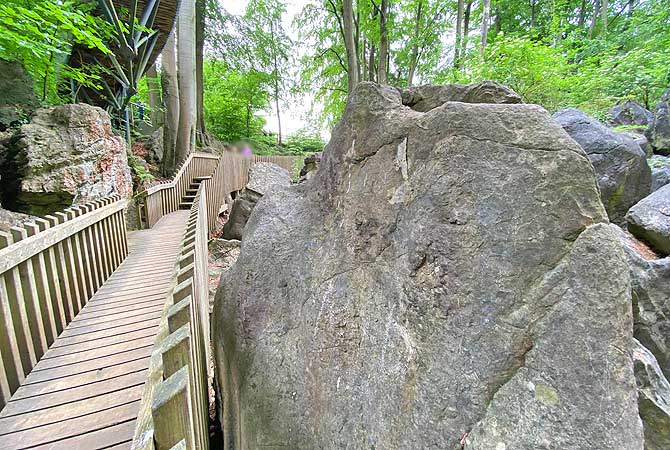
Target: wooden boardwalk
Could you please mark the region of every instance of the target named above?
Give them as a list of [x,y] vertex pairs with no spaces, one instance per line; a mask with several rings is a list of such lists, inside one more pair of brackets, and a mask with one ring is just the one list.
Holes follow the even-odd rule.
[[126,449],[130,447],[153,345],[189,212],[177,211],[164,216],[152,229],[133,232],[129,237],[130,254],[54,342],[0,413],[0,450],[33,449],[65,449],[69,450]]

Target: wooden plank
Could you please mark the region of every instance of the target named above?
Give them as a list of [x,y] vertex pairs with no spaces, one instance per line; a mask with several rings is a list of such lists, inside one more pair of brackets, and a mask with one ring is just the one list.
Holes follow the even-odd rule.
[[[25,305],[27,316],[29,326],[33,340],[33,347],[35,350],[35,355],[38,359],[46,351],[48,347],[44,323],[39,300],[32,263],[29,259],[22,262],[17,265],[22,293],[21,299]],[[27,232],[24,228],[16,227],[11,227],[10,231],[14,240],[14,245],[18,245],[22,240],[27,239]]]
[[[47,249],[45,255],[45,266],[48,288],[49,289],[57,335],[60,334],[67,324],[61,288],[59,281],[60,274],[58,269],[57,258],[58,246],[52,246]],[[37,218],[35,222],[41,232],[50,227],[49,222],[46,220]]]
[[61,378],[48,382],[26,383],[19,388],[14,394],[12,400],[20,400],[26,398],[67,391],[68,395],[77,392],[84,392],[77,389],[85,388],[95,391],[104,391],[100,388],[104,382],[131,374],[148,370],[149,358],[142,358],[99,370]]
[[99,370],[143,358],[148,358],[151,353],[152,345],[143,347],[139,347],[126,352],[119,353],[95,360],[95,364],[90,362],[75,364],[44,370],[34,370],[31,374],[31,382],[51,380],[68,376]]
[[[31,258],[32,267],[35,281],[35,286],[40,308],[42,315],[41,319],[44,327],[47,347],[54,342],[59,332],[56,325],[56,313],[54,309],[54,301],[51,296],[47,271],[47,265],[45,257],[48,253],[49,248],[44,251]],[[40,230],[36,223],[24,223],[23,227],[26,231],[28,236],[32,236],[40,232]]]
[[113,204],[106,206],[88,214],[70,220],[67,226],[59,227],[54,227],[47,230],[4,249],[0,249],[0,273],[4,272],[26,260],[38,253],[51,246],[76,233],[107,216],[123,209],[127,204],[128,200],[122,200]]
[[152,404],[152,415],[154,426],[154,438],[157,450],[169,450],[184,438],[189,446],[193,441],[192,424],[189,406],[190,402],[188,384],[188,368],[184,367],[156,387]]
[[117,345],[135,341],[139,339],[155,336],[156,326],[150,326],[129,333],[107,336],[93,341],[89,340],[83,341],[76,344],[67,345],[56,347],[52,347],[45,355],[43,359],[75,354],[96,349],[106,348],[113,345]]
[[[62,309],[65,316],[65,322],[67,323],[74,318],[74,314],[73,299],[74,295],[70,289],[71,282],[69,273],[67,269],[67,254],[64,242],[60,242],[54,246],[55,260],[58,283],[62,302]],[[47,216],[45,217],[48,222],[50,227],[58,224],[58,219],[54,216]]]
[[[109,392],[96,393],[94,397],[77,400],[51,407],[40,409],[33,409],[19,415],[0,417],[0,439],[5,435],[13,434],[12,438],[16,437],[17,432],[24,432],[33,431],[38,442],[45,439],[39,435],[46,431],[57,432],[64,428],[66,433],[78,433],[88,430],[81,428],[85,424],[78,420],[85,416],[99,416],[101,412],[106,415],[114,413],[113,408],[122,405],[139,402],[142,397],[142,390],[144,386],[144,379],[141,384],[129,384],[125,388]],[[66,424],[60,423],[67,420]],[[79,425],[79,429],[73,428]]]
[[128,325],[118,326],[110,330],[105,330],[101,331],[84,333],[67,337],[61,336],[51,348],[54,349],[60,348],[87,342],[94,343],[99,340],[110,339],[138,331],[157,327],[160,321],[160,317],[155,317],[157,318],[141,320]]
[[135,420],[130,420],[114,425],[105,427],[98,430],[70,438],[32,447],[31,450],[88,450],[107,449],[109,445],[116,445],[117,443],[126,442],[128,436],[132,436],[132,432],[135,426]]
[[[71,310],[70,315],[70,321],[79,312],[79,306],[83,301],[82,299],[86,294],[80,290],[80,284],[77,280],[78,276],[78,267],[76,261],[76,252],[74,240],[70,234],[62,242],[64,246],[65,261],[68,278],[70,294],[68,306]],[[57,218],[60,226],[68,220],[68,215],[64,213],[58,212],[54,214]]]
[[146,323],[146,321],[159,318],[161,316],[160,312],[153,312],[150,314],[146,314],[141,317],[127,317],[112,324],[105,322],[74,329],[66,329],[61,336],[65,338],[84,335],[88,335],[93,332],[109,332],[109,330],[114,330],[120,327],[136,324]]
[[91,413],[108,407],[142,399],[141,395],[146,377],[146,370],[140,372],[136,372],[107,380],[96,384],[59,392],[16,400],[12,400],[7,406],[0,417],[0,436],[16,431],[55,422],[64,418],[71,418],[78,415]]

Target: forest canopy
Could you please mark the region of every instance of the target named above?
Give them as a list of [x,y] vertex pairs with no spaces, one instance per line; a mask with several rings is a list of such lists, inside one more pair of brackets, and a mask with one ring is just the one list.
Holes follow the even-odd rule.
[[[225,0],[196,0],[193,7],[195,12],[196,78],[198,95],[197,140],[203,140],[204,130],[226,142],[250,142],[262,152],[303,153],[322,146],[321,133],[340,118],[349,91],[359,81],[373,81],[397,86],[490,80],[506,84],[519,93],[525,102],[540,104],[551,111],[572,105],[602,118],[609,108],[623,99],[634,99],[651,109],[670,80],[670,0],[317,0],[294,3],[280,0],[249,0],[243,13],[231,14]],[[71,79],[84,86],[98,87],[106,69],[90,63],[73,69],[67,63],[73,45],[82,45],[109,54],[113,26],[93,11],[98,3],[75,0],[10,0],[0,5],[0,60],[20,61],[33,77],[41,101],[46,105],[71,101]],[[165,51],[131,94],[130,105],[146,105],[153,120],[163,122],[168,98],[165,88]],[[304,127],[287,138],[282,120],[297,102],[305,112]]]

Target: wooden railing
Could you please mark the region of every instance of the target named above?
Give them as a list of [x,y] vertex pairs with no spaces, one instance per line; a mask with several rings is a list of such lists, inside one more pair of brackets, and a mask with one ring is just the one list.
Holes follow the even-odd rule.
[[207,208],[207,218],[208,228],[210,235],[215,231],[217,220],[228,195],[233,192],[238,191],[244,188],[248,181],[248,174],[250,163],[249,159],[240,155],[231,153],[224,153],[221,157],[217,166],[212,174],[210,179],[204,181]]
[[209,176],[218,165],[219,156],[205,153],[197,153],[193,152],[184,160],[171,181],[159,183],[146,189],[144,193],[140,195],[141,201],[140,209],[141,213],[141,220],[147,228],[153,227],[161,217],[177,210],[190,185],[195,178]]
[[208,237],[206,187],[201,184],[191,210],[181,249],[181,255],[176,265],[173,283],[168,294],[149,368],[149,372],[138,417],[132,450],[169,450],[175,448],[207,450],[209,446],[208,428],[209,408],[209,384],[208,369],[211,359],[209,343],[209,322],[207,250]]
[[129,202],[116,195],[72,208],[10,229],[9,233],[0,233],[0,409],[4,406],[40,358],[61,332],[125,258],[128,252],[126,230],[123,211]]
[[297,176],[300,170],[304,156],[278,155],[254,155],[253,158],[254,163],[259,162],[268,162],[276,164],[288,170],[292,177]]

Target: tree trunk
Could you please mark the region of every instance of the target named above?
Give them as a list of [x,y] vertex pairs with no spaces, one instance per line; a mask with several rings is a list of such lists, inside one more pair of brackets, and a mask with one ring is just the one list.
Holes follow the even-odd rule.
[[150,116],[153,128],[156,129],[163,125],[163,106],[161,96],[161,88],[159,83],[158,74],[155,65],[153,65],[147,69],[146,73],[147,81]]
[[586,10],[586,0],[581,0],[581,4],[580,9],[578,23],[578,28],[582,29],[584,27]]
[[389,8],[389,0],[381,0],[380,13],[379,17],[380,21],[380,39],[379,58],[378,75],[377,79],[380,84],[387,84],[388,80],[388,63],[389,51],[388,28],[387,23]]
[[170,35],[163,50],[161,58],[162,62],[161,79],[163,99],[165,104],[165,110],[163,134],[163,159],[161,165],[162,172],[164,176],[168,175],[176,168],[176,157],[175,152],[176,140],[179,118],[179,95],[177,75],[175,40],[175,30]]
[[348,93],[352,92],[354,88],[359,82],[358,75],[359,71],[354,38],[353,11],[352,0],[343,0],[343,23],[345,47],[347,56]]
[[195,55],[196,51],[195,38],[195,0],[182,0],[179,12],[177,26],[177,47],[180,114],[176,146],[176,161],[181,161],[192,151],[195,141],[196,116],[197,112]]
[[604,37],[607,33],[608,29],[608,0],[601,0],[602,5],[601,6],[601,31],[600,35]]
[[408,86],[412,86],[415,73],[418,63],[419,45],[418,38],[420,34],[421,29],[422,11],[423,4],[422,0],[419,0],[417,6],[415,18],[414,37],[414,41],[411,53],[410,64],[407,81]]
[[376,74],[375,65],[375,53],[376,49],[375,45],[371,42],[370,41],[369,63],[368,62],[369,78],[368,76],[369,81],[376,81],[375,78],[375,72]]
[[483,8],[482,25],[481,40],[480,53],[483,59],[485,52],[487,43],[487,39],[490,17],[490,0],[483,0]]
[[632,17],[634,8],[635,6],[635,0],[628,0],[627,11],[627,17],[630,19]]
[[599,14],[600,2],[599,0],[595,0],[594,3],[593,13],[588,36],[591,39],[593,36]]
[[195,36],[196,48],[195,52],[196,74],[196,100],[197,104],[196,117],[196,140],[201,143],[206,143],[206,130],[204,116],[204,84],[203,75],[204,53],[205,1],[206,0],[196,0],[196,21]]
[[361,73],[360,81],[367,81],[367,74],[368,76],[367,67],[367,39],[364,38],[362,44],[362,51],[359,56],[359,61],[362,61],[359,65],[361,68],[360,75]]
[[502,30],[502,21],[500,7],[496,5],[495,14],[495,19],[494,26],[496,34],[496,35],[500,33]]
[[463,31],[462,46],[460,54],[462,58],[466,56],[467,46],[467,40],[469,32],[470,18],[471,13],[472,1],[468,1],[466,6],[465,6]]
[[464,0],[458,0],[457,9],[457,18],[455,36],[454,58],[453,65],[457,70],[460,66],[460,58],[461,36],[461,29],[463,18]]
[[530,6],[530,26],[531,30],[535,28],[536,20],[536,6],[537,6],[534,0],[531,0],[529,4]]
[[276,46],[276,38],[274,28],[274,20],[270,23],[270,27],[272,42],[272,46],[273,70],[274,80],[273,84],[274,88],[274,94],[275,106],[277,115],[278,129],[278,137],[277,142],[279,147],[283,146],[282,145],[282,133],[281,124],[279,98],[280,93],[279,78],[280,77],[278,63],[278,56]]

